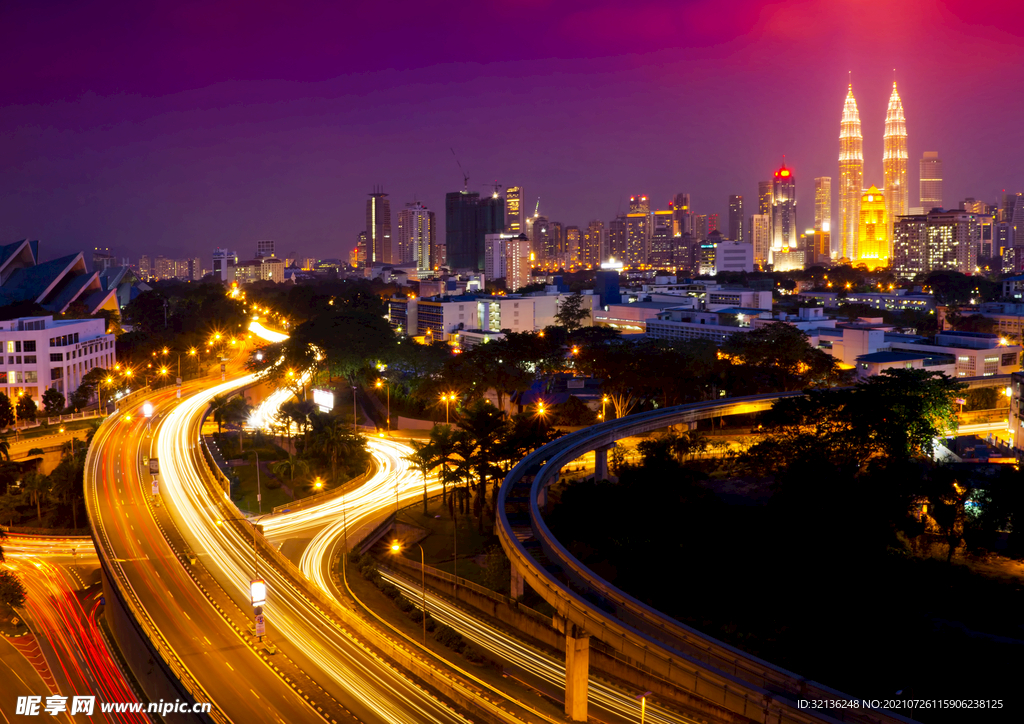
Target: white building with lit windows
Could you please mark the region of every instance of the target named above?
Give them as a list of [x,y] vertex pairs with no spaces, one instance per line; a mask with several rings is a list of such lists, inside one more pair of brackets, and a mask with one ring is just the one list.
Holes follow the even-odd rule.
[[67,397],[79,387],[83,376],[95,368],[111,368],[115,360],[115,336],[107,333],[105,319],[84,319],[54,320],[52,316],[13,319],[0,322],[0,343],[3,353],[0,363],[0,390],[13,400],[20,394],[31,396],[41,407],[43,392],[49,388],[56,389]]

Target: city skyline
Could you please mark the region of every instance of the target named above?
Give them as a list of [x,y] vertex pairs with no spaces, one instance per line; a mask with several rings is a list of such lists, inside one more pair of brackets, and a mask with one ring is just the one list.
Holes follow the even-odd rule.
[[[202,24],[161,30],[158,17],[130,11],[125,24],[152,38],[153,47],[117,46],[133,63],[120,63],[84,49],[75,68],[44,59],[52,42],[81,47],[74,15],[27,51],[21,39],[7,47],[12,76],[5,80],[6,112],[0,120],[8,160],[0,226],[4,239],[41,238],[56,253],[102,245],[121,257],[142,242],[155,254],[204,253],[216,246],[245,249],[264,237],[308,256],[346,258],[364,224],[367,191],[379,183],[398,209],[416,200],[439,213],[446,194],[463,188],[463,167],[471,190],[483,194],[492,182],[523,187],[522,207],[531,212],[538,197],[548,220],[583,227],[595,218],[608,223],[640,191],[662,210],[678,192],[691,193],[695,212],[727,219],[729,195],[756,199],[757,183],[785,160],[799,178],[798,205],[813,208],[813,178],[836,178],[836,102],[852,75],[864,129],[864,182],[883,183],[882,130],[894,66],[911,128],[907,152],[912,162],[934,149],[944,161],[944,200],[949,207],[968,196],[995,202],[1000,192],[1024,189],[1024,152],[1012,143],[1012,89],[1021,75],[1022,37],[964,3],[918,2],[877,31],[861,9],[828,7],[814,19],[821,27],[778,69],[753,68],[750,60],[791,44],[819,3],[786,4],[748,3],[729,11],[698,3],[685,4],[686,12],[724,31],[714,42],[694,31],[666,32],[684,18],[665,18],[662,4],[544,7],[553,28],[495,53],[495,38],[477,39],[478,22],[460,20],[443,8],[423,11],[440,39],[466,39],[460,50],[402,51],[381,68],[357,50],[386,31],[377,28],[346,51],[309,44],[304,32],[320,38],[307,10],[286,28],[279,48],[244,65],[228,56],[244,35],[212,33],[225,22],[225,7],[214,4]],[[750,108],[751,91],[782,72],[800,110],[783,126],[767,124]],[[957,86],[964,113],[948,114],[946,84],[961,75],[957,54],[921,54],[944,40],[956,42],[977,81]],[[581,122],[567,110],[596,92],[620,110]],[[624,110],[655,87],[669,89],[672,101],[636,120]],[[195,40],[195,60],[173,64],[153,52],[184,39]],[[7,13],[26,28],[46,21],[39,9],[21,8]],[[599,40],[617,38],[626,22],[639,36],[623,44],[582,42],[586,30]],[[272,33],[270,13],[257,6],[247,31]],[[684,98],[713,98],[716,113],[689,113]],[[542,40],[556,30],[568,39],[553,56]],[[387,37],[404,38],[414,32],[410,21],[399,19]],[[97,21],[78,18],[102,40],[109,31]],[[392,111],[417,102],[415,119]],[[916,163],[910,163],[908,185],[917,190]],[[833,228],[838,225],[838,193],[833,193]],[[321,8],[327,19],[341,10]],[[438,239],[447,231],[439,218]]]

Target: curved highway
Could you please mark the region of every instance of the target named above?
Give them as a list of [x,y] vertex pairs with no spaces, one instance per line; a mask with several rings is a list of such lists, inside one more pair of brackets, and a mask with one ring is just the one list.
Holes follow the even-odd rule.
[[[553,483],[562,467],[589,451],[604,449],[621,438],[715,417],[764,411],[780,398],[804,394],[800,392],[735,398],[683,405],[605,422],[565,436],[524,457],[507,476],[499,492],[497,533],[517,575],[554,607],[565,626],[595,636],[664,681],[723,712],[781,722],[855,721],[866,722],[910,721],[891,712],[835,709],[829,714],[812,713],[797,707],[797,699],[851,700],[850,697],[775,666],[672,620],[603,580],[578,561],[555,538],[546,525],[541,510],[548,486]],[[552,572],[551,563],[560,568],[566,580]],[[532,551],[541,553],[548,563],[542,565]]]

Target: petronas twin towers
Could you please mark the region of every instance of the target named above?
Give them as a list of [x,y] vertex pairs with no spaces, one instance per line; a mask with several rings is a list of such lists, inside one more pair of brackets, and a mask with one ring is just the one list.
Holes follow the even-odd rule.
[[883,161],[884,184],[882,195],[885,206],[884,220],[879,229],[873,214],[870,220],[860,218],[862,201],[873,203],[877,200],[865,190],[863,174],[863,139],[859,114],[851,83],[845,101],[841,122],[839,163],[840,179],[839,191],[840,219],[838,256],[855,264],[864,263],[873,268],[887,265],[891,256],[893,223],[895,218],[908,212],[909,191],[907,177],[908,158],[906,124],[902,103],[894,81],[885,121]]

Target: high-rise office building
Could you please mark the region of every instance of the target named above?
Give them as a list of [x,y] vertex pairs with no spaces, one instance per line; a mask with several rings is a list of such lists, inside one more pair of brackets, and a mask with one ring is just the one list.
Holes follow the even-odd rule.
[[[212,255],[212,263],[213,273],[220,282],[226,282],[232,280],[234,276],[233,268],[238,259],[238,253],[224,248],[215,248]],[[149,260],[147,256],[143,256],[140,260],[140,277],[145,280],[149,275]],[[147,268],[142,269],[143,263],[143,259]]]
[[367,242],[368,236],[366,231],[363,231],[358,234],[354,250],[354,254],[351,260],[354,264],[354,265],[364,267],[367,263],[367,252],[368,244]]
[[486,281],[507,277],[508,241],[518,239],[520,235],[515,235],[508,233],[485,234],[485,253],[484,276]]
[[446,222],[445,242],[448,267],[454,270],[478,270],[479,264],[476,246],[478,237],[480,238],[478,217],[479,193],[463,190],[446,194],[445,218]]
[[524,233],[505,241],[506,255],[506,267],[505,272],[506,288],[510,293],[530,284],[531,272],[531,241]]
[[708,219],[707,215],[702,214],[694,215],[694,230],[693,235],[697,242],[702,242],[707,241],[709,233],[708,224]]
[[686,193],[678,193],[675,196],[671,205],[673,216],[673,236],[680,237],[685,234],[689,234],[692,236],[695,232],[695,216],[692,210],[690,200],[690,194]]
[[711,233],[716,231],[720,231],[719,222],[719,214],[708,214],[707,217],[707,227],[709,238]]
[[550,245],[549,230],[549,219],[545,216],[540,215],[532,217],[532,235],[531,239],[533,259],[538,262],[542,262],[546,260],[547,249]]
[[580,260],[581,264],[591,267],[597,267],[604,257],[604,247],[603,243],[604,227],[604,222],[597,220],[593,220],[588,223],[587,229],[582,238],[580,253]]
[[795,177],[790,169],[784,165],[775,172],[772,189],[771,237],[771,257],[769,263],[775,264],[774,255],[781,253],[787,253],[798,248],[799,231],[797,226]]
[[839,195],[840,211],[840,223],[837,253],[840,259],[854,259],[857,253],[856,246],[859,230],[859,210],[861,198],[863,194],[863,139],[859,114],[851,83],[844,104],[841,122],[839,163],[840,181]]
[[275,251],[275,240],[258,240],[256,244],[256,254],[255,258],[274,257],[276,256]]
[[637,196],[631,196],[629,204],[629,213],[641,213],[648,212],[650,208],[648,197],[643,195],[639,195]]
[[626,215],[620,214],[610,221],[607,235],[608,257],[621,261],[625,261],[627,244],[626,237]]
[[886,236],[891,243],[894,219],[899,216],[906,215],[909,209],[909,187],[907,177],[908,156],[906,123],[902,103],[894,83],[887,110],[883,142],[884,202],[886,214]]
[[766,267],[769,261],[771,245],[771,218],[769,214],[756,214],[751,216],[750,225],[750,235],[753,246],[754,264],[762,268]]
[[744,241],[744,220],[743,195],[729,195],[729,238],[735,241]]
[[758,214],[771,216],[772,196],[771,198],[773,181],[763,181],[758,183]]
[[942,163],[937,152],[925,152],[920,162],[920,205],[924,213],[928,213],[935,208],[943,208],[942,193]]
[[564,231],[564,239],[566,262],[571,267],[579,266],[581,262],[580,255],[582,236],[579,226],[567,226]]
[[418,271],[428,271],[432,269],[432,254],[436,241],[436,229],[435,214],[417,201],[408,204],[398,213],[396,238],[397,256],[395,263],[402,264],[415,264]]
[[829,232],[831,231],[831,177],[818,177],[814,179],[815,187],[815,204],[814,229]]
[[[652,232],[650,221],[650,213],[646,210],[628,213],[625,220],[626,251],[624,262],[629,266],[636,268],[648,264],[649,245]],[[631,198],[631,208],[633,208],[633,202]]]
[[[140,278],[144,281],[150,278],[152,272],[150,259],[148,255],[141,255],[139,259],[139,272]],[[216,263],[216,249],[215,251],[215,265]]]
[[547,247],[545,251],[545,259],[557,268],[561,264],[563,255],[565,251],[564,229],[561,222],[552,221],[548,223],[548,230]]
[[854,263],[859,264],[863,263],[870,269],[888,266],[890,257],[888,226],[884,194],[873,184],[862,196],[860,207],[857,253]]
[[366,205],[367,265],[393,263],[391,218],[390,203],[382,188],[376,187]]
[[517,235],[525,231],[524,218],[523,195],[523,190],[521,186],[512,186],[505,189],[505,214],[506,232]]

